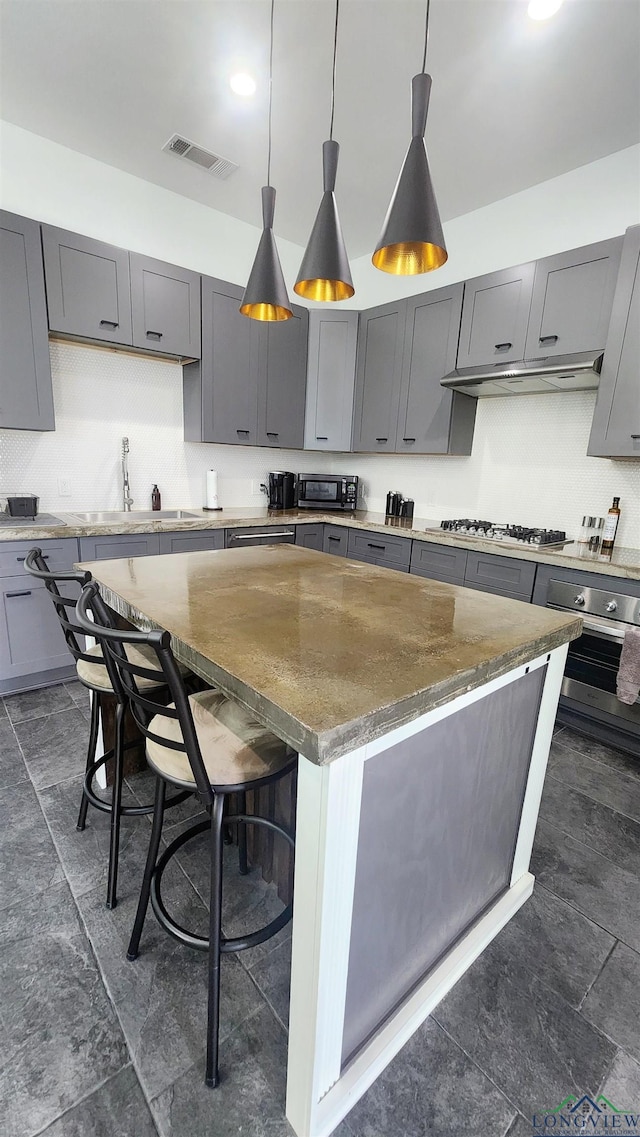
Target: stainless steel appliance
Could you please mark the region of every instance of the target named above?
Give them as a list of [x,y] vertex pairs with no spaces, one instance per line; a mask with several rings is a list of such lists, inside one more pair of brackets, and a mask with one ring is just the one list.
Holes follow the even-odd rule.
[[442,530],[455,532],[457,536],[463,536],[497,541],[505,545],[518,545],[527,544],[539,547],[562,547],[573,542],[567,538],[564,531],[533,528],[507,523],[496,523],[488,521],[464,519],[442,521],[439,529],[427,529],[426,532],[438,532]]
[[258,526],[258,527],[231,529],[226,529],[226,548],[238,548],[257,545],[269,545],[286,543],[295,544],[295,529],[291,526]]
[[552,578],[548,583],[546,607],[578,612],[583,618],[583,634],[569,645],[562,695],[574,703],[584,705],[585,714],[588,709],[604,712],[618,720],[625,730],[640,734],[640,699],[631,705],[621,703],[616,696],[616,682],[623,640],[627,627],[640,627],[640,598]]
[[277,471],[268,473],[268,481],[269,509],[280,510],[292,509],[295,505],[295,473],[286,471]]
[[355,511],[357,506],[358,486],[358,477],[350,475],[318,474],[299,473],[297,477],[298,483],[298,509],[315,509],[349,511]]
[[[441,381],[442,386],[479,398],[538,393],[563,392],[594,389],[598,388],[603,352],[599,351],[547,358],[456,369],[446,375]],[[500,345],[508,349],[511,344]]]

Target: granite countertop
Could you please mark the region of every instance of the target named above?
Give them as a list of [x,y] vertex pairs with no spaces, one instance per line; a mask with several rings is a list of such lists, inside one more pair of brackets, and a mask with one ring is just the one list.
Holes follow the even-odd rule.
[[37,518],[31,526],[0,527],[0,542],[10,540],[41,540],[55,538],[126,534],[155,533],[262,525],[325,523],[386,533],[392,532],[410,538],[547,564],[573,568],[629,579],[640,579],[640,550],[616,546],[609,557],[582,551],[575,541],[561,549],[537,549],[531,546],[503,545],[496,541],[470,538],[439,530],[439,520],[385,518],[385,514],[360,510],[352,513],[306,510],[270,511],[265,507],[231,507],[214,513],[184,507],[194,517],[162,520],[137,519],[95,523],[81,522],[75,514],[61,512],[53,515],[65,524],[47,525],[37,524]]
[[100,584],[106,602],[135,624],[169,630],[177,656],[205,679],[251,709],[276,734],[316,764],[324,764],[580,635],[582,623],[579,617],[468,589],[340,558],[289,544],[82,563]]

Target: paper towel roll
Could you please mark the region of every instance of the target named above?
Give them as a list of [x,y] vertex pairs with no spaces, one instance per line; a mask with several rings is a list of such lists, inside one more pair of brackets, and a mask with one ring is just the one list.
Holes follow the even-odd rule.
[[214,470],[208,470],[206,473],[206,508],[211,509],[218,509],[217,479],[217,472]]

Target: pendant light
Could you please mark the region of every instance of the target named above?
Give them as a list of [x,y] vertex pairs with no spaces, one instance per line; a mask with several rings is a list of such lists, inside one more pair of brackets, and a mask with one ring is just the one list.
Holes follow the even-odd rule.
[[263,229],[253,265],[239,309],[241,314],[260,321],[281,321],[289,319],[293,316],[273,232],[276,190],[270,184],[272,138],[272,95],[274,0],[271,0],[270,32],[269,82],[268,140],[267,185],[261,188],[262,200]]
[[333,140],[337,41],[339,10],[339,0],[336,1],[333,58],[331,110],[329,140],[323,142],[323,195],[293,291],[307,299],[318,301],[339,301],[347,299],[355,294],[334,193],[339,152],[339,144]]
[[426,9],[424,50],[422,72],[412,78],[412,138],[386,216],[381,236],[371,260],[375,267],[385,272],[400,275],[422,274],[441,267],[448,259],[442,228],[429,169],[424,137],[432,78],[425,72],[427,48],[430,0],[427,0]]

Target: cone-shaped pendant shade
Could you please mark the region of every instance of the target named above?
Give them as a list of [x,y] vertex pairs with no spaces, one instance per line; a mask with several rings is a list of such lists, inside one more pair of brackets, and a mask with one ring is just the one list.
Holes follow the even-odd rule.
[[262,191],[263,230],[254,262],[240,307],[240,313],[251,318],[263,321],[281,321],[293,317],[272,228],[274,216],[276,190],[270,186],[263,186]]
[[334,190],[336,180],[339,146],[337,142],[330,140],[323,143],[323,176],[324,192],[294,289],[297,294],[314,301],[338,301],[347,299],[355,294],[338,213]]
[[424,140],[429,97],[432,80],[428,74],[422,73],[412,77],[412,139],[394,191],[384,224],[382,233],[372,258],[373,266],[391,274],[408,275],[424,273],[442,266],[448,258],[441,224],[430,174]]

